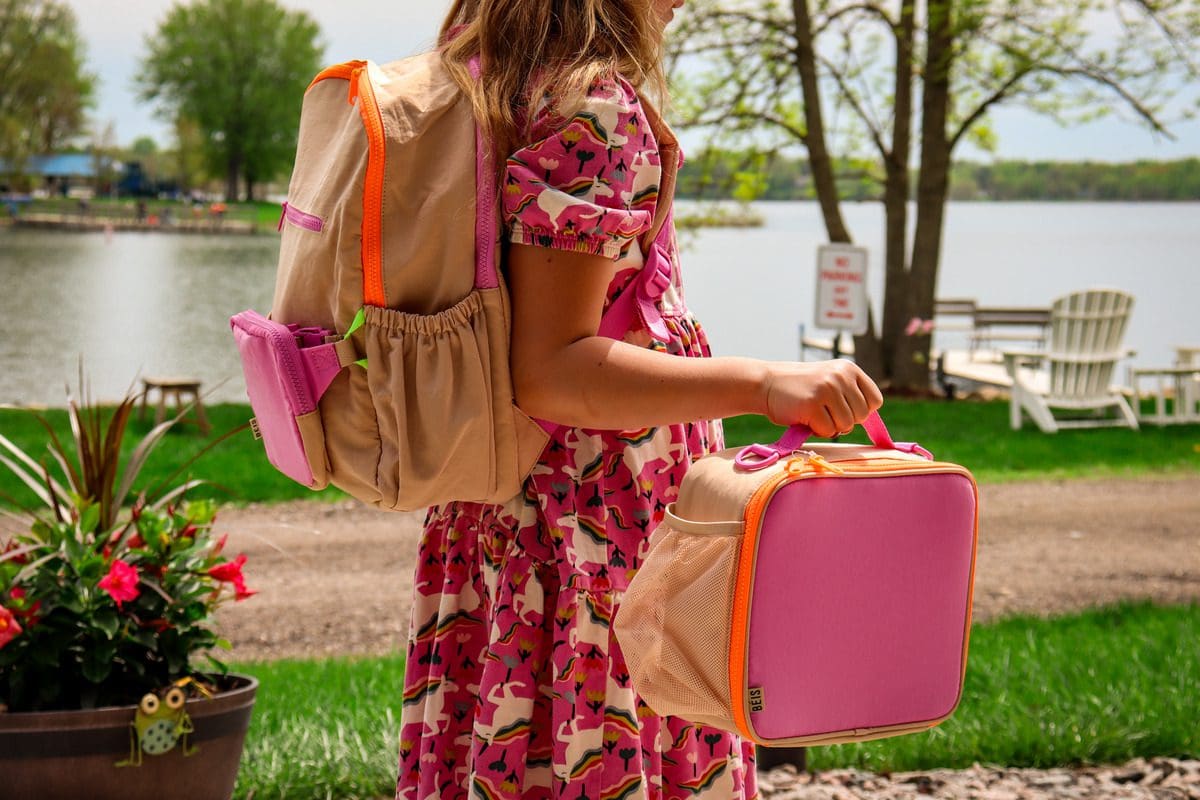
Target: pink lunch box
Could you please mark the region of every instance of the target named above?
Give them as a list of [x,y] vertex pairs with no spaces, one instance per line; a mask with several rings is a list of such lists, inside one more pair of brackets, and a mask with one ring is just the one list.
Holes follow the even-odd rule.
[[763,745],[812,745],[864,740],[925,730],[948,718],[960,701],[965,673],[978,525],[976,483],[960,465],[938,461],[917,445],[893,442],[879,417],[864,422],[874,444],[805,444],[807,429],[793,428],[776,444],[728,450],[699,459],[690,469],[616,615],[615,628],[637,692],[657,712],[732,731]]

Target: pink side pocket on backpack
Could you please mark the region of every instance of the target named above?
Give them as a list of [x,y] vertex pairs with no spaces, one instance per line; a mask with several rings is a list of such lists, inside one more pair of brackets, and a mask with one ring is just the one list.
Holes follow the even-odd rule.
[[[324,335],[332,332],[294,328],[270,320],[249,309],[236,315],[229,320],[241,358],[248,396],[256,418],[256,432],[263,440],[268,458],[276,468],[298,482],[311,488],[321,488],[327,484],[323,430],[320,424],[317,402],[341,367],[331,345],[323,344]],[[312,342],[313,346],[302,350],[301,343]]]

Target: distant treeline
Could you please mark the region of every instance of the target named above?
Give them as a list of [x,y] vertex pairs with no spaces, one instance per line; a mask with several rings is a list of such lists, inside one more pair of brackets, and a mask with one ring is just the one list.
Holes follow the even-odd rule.
[[[1029,201],[1200,201],[1200,158],[1171,161],[1141,161],[1125,163],[1000,161],[992,164],[957,162],[951,171],[951,200]],[[689,159],[680,173],[676,194],[689,199],[730,199],[803,200],[815,198],[807,161],[796,157],[752,155],[725,151],[707,150]],[[843,162],[838,171],[844,200],[872,200],[880,198],[879,184],[873,179],[874,164]]]

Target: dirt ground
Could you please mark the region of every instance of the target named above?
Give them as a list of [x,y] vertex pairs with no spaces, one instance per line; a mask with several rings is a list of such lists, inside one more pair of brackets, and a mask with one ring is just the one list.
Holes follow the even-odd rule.
[[[1200,477],[1156,479],[1038,482],[982,486],[974,614],[979,621],[1018,611],[1047,615],[1128,599],[1150,599],[1166,603],[1200,601]],[[229,605],[220,611],[219,628],[235,645],[232,657],[238,661],[292,657],[391,653],[403,648],[408,620],[413,569],[423,515],[384,513],[350,502],[331,505],[299,502],[222,511],[216,530],[230,533],[228,551],[247,553],[246,581],[261,593],[247,601]]]

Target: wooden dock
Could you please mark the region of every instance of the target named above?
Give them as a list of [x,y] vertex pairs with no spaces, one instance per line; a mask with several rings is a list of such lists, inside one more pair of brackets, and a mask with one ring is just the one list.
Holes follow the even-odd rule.
[[[956,349],[936,350],[930,352],[931,377],[937,380],[945,392],[944,379],[951,379],[963,384],[968,389],[987,387],[1006,390],[1011,388],[1012,382],[1006,371],[1001,352],[989,349]],[[804,336],[802,340],[802,360],[807,360],[809,350],[828,356],[832,351],[832,338]],[[842,356],[853,358],[854,354],[853,338],[847,335],[842,337],[840,352]]]

